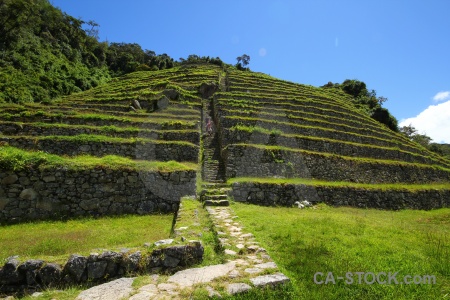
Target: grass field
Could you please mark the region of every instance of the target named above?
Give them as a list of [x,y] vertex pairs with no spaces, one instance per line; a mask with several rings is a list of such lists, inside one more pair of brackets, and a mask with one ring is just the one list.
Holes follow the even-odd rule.
[[[292,281],[292,286],[286,287],[284,291],[261,293],[234,298],[241,299],[269,298],[276,299],[446,299],[450,297],[450,208],[431,211],[385,211],[342,207],[334,208],[322,205],[315,209],[270,208],[236,203],[232,207],[248,231],[253,233],[285,273]],[[407,285],[385,284],[358,284],[358,276],[355,272],[372,272],[376,274],[380,272],[398,272],[397,278],[400,283],[405,275],[436,275],[436,284]],[[335,279],[336,283],[314,284],[314,276],[315,272],[322,272],[325,276],[316,278],[325,281],[328,272],[332,272],[334,276],[345,276],[347,272],[353,272],[354,284],[345,284],[344,280]],[[370,275],[366,278],[371,281]]]
[[173,215],[148,215],[146,216],[131,216],[109,217],[97,219],[86,218],[66,221],[56,221],[34,222],[14,225],[0,226],[1,245],[0,250],[0,263],[1,266],[6,258],[13,255],[18,255],[21,261],[28,259],[43,259],[49,262],[55,262],[64,263],[72,252],[87,255],[92,252],[97,252],[101,253],[103,249],[120,251],[121,248],[142,248],[144,243],[169,238],[173,219]]

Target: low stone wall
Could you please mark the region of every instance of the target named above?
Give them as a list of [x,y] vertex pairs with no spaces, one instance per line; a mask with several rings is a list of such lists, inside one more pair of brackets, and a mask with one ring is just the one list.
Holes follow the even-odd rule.
[[172,160],[198,162],[198,146],[188,144],[168,143],[161,142],[161,143],[122,142],[118,143],[110,142],[82,142],[51,139],[35,139],[16,137],[1,137],[0,140],[6,142],[11,146],[23,149],[34,150],[41,150],[51,154],[75,156],[85,154],[96,156],[115,155],[127,157],[135,159],[146,160],[168,161]]
[[160,212],[173,212],[177,210],[180,198],[185,195],[195,194],[196,186],[196,171],[177,171],[169,173],[151,172],[143,172],[102,169],[78,170],[69,170],[62,168],[40,170],[30,169],[18,172],[8,171],[0,171],[0,223],[22,222],[27,220],[72,218],[79,216],[100,215],[145,214]]
[[[356,124],[352,123],[348,126],[343,119],[338,120],[333,124],[319,123],[311,119],[311,116],[301,117],[302,111],[298,111],[299,116],[288,118],[289,112],[284,116],[271,116],[269,120],[278,120],[282,122],[291,122],[295,124],[307,126],[319,126],[337,130],[344,132],[355,132],[359,134],[373,137],[377,137],[381,139],[392,139],[393,131],[390,137],[385,132],[381,131],[378,132],[373,129],[365,128],[358,128]],[[260,114],[256,111],[235,113],[220,109],[219,114],[222,118],[226,116],[238,116],[254,118],[261,118],[263,119],[269,117],[268,115]],[[415,153],[420,151],[416,148],[412,148],[408,143],[389,143],[388,146],[394,147],[398,147],[403,150]],[[305,135],[305,131],[300,128],[296,132],[292,132],[294,128],[288,126],[288,131],[283,133],[295,133]],[[227,119],[231,126],[236,120],[231,119]],[[338,135],[331,134],[331,138],[338,139]],[[273,124],[269,123],[265,125],[270,129]],[[255,125],[256,121],[250,121],[247,123]],[[276,129],[282,129],[277,123]],[[267,108],[262,111],[267,112]],[[264,124],[256,124],[260,126]]]
[[157,273],[165,272],[170,273],[180,270],[202,261],[204,249],[199,241],[192,241],[184,245],[179,245],[156,249],[147,255],[139,251],[131,253],[107,251],[101,254],[93,253],[88,256],[84,256],[76,254],[71,255],[64,266],[53,263],[48,263],[42,260],[30,260],[20,263],[15,256],[11,258],[0,269],[0,296],[18,292],[41,290],[45,288],[67,286],[83,283],[97,283],[106,281],[114,278],[139,274],[146,272]]
[[[223,142],[224,146],[239,143],[247,143],[267,145],[274,145],[317,152],[332,153],[339,155],[373,158],[377,159],[400,160],[410,162],[429,164],[435,164],[436,162],[424,156],[416,155],[412,153],[392,149],[385,149],[368,146],[335,142],[331,142],[326,140],[322,140],[305,138],[295,138],[263,134],[255,132],[251,133],[241,131],[237,132],[226,130],[223,134]],[[350,142],[358,142],[353,140]]]
[[11,122],[2,122],[0,125],[0,132],[9,135],[41,136],[69,136],[86,134],[104,135],[125,138],[147,138],[156,140],[171,141],[187,141],[197,145],[199,144],[200,134],[198,131],[187,132],[169,131],[171,130],[163,131],[137,131],[129,132],[131,131],[117,132],[106,132],[96,128],[76,127],[41,126],[34,124],[22,124]]
[[419,191],[397,190],[390,190],[386,191],[382,190],[358,188],[341,187],[283,184],[257,183],[252,182],[247,183],[233,183],[229,194],[235,201],[244,202],[267,206],[283,206],[292,207],[296,201],[301,201],[306,200],[314,204],[321,202],[335,206],[351,206],[361,208],[373,208],[393,210],[406,209],[424,209],[426,210],[445,207],[450,207],[450,190],[423,190]]
[[11,121],[18,122],[31,123],[35,122],[56,123],[61,123],[71,125],[105,126],[129,127],[128,126],[146,129],[163,130],[197,129],[197,124],[181,124],[177,121],[171,122],[154,123],[150,122],[144,122],[127,120],[126,118],[110,119],[85,118],[75,117],[68,115],[63,115],[59,116],[46,117],[38,116],[15,116],[12,118],[4,119]]
[[231,145],[226,148],[228,157],[226,167],[226,171],[227,178],[240,177],[272,177],[276,176],[289,178],[294,177],[318,179],[328,181],[343,181],[367,183],[415,183],[450,182],[450,171],[446,171],[441,169],[430,167],[420,167],[412,165],[390,164],[343,159],[335,156],[328,156],[317,154],[303,153],[299,151],[271,150],[239,145]]

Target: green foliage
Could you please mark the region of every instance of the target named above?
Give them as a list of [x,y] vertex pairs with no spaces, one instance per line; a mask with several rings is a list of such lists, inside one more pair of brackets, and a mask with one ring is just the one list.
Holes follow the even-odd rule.
[[364,82],[357,80],[351,80],[347,79],[341,84],[329,82],[321,88],[335,89],[339,89],[343,91],[352,97],[352,101],[355,106],[379,122],[386,125],[393,131],[398,132],[398,122],[394,116],[390,114],[390,113],[386,108],[382,108],[382,104],[388,100],[387,98],[381,96],[377,98],[376,91],[374,90],[369,91],[366,86]]
[[247,71],[250,69],[245,67],[250,63],[250,56],[246,54],[241,55],[243,56],[239,56],[235,59],[237,60],[237,64],[235,66],[238,70]]
[[98,24],[93,21],[86,22],[66,14],[51,5],[48,0],[0,0],[0,50],[2,54],[0,58],[0,102],[47,102],[51,99],[56,97],[86,90],[104,83],[114,76],[125,74],[139,70],[144,71],[165,69],[174,67],[174,61],[167,54],[157,55],[152,51],[142,49],[138,44],[116,43],[109,45],[105,42],[98,42]]
[[190,54],[187,59],[181,58],[180,57],[180,61],[181,65],[195,64],[204,63],[217,65],[221,67],[225,66],[224,65],[223,61],[218,57],[214,58],[215,57],[203,56],[201,57],[197,55],[193,54]]
[[394,116],[392,116],[386,108],[378,107],[377,107],[372,114],[372,118],[378,121],[383,124],[387,125],[390,129],[394,131],[398,131],[398,122]]
[[171,68],[174,66],[174,60],[166,54],[156,55],[155,52],[148,50],[143,50],[139,44],[133,43],[111,43],[106,54],[106,62],[113,75],[118,76],[136,71],[146,71],[161,70]]

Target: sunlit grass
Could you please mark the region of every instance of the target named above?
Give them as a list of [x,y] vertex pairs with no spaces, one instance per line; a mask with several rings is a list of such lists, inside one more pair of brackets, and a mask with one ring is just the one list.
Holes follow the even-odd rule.
[[319,186],[342,187],[359,188],[381,190],[406,190],[411,191],[428,190],[426,189],[435,190],[442,189],[446,190],[450,189],[450,183],[421,184],[406,184],[402,183],[382,184],[375,184],[361,183],[338,181],[324,181],[306,178],[267,178],[245,177],[238,177],[236,178],[232,178],[227,181],[231,184],[236,182],[245,183],[251,183],[274,184],[280,185],[281,184],[286,184]]
[[[450,294],[450,208],[429,211],[419,211],[405,210],[396,212],[342,207],[334,208],[321,205],[316,209],[271,208],[235,203],[232,207],[247,230],[253,233],[293,283],[294,293],[290,299],[443,299]],[[337,280],[336,284],[318,285],[313,282],[315,272],[332,272],[336,276],[345,276],[345,272],[398,272],[400,280],[405,275],[436,275],[436,285],[401,285],[359,284],[349,285]],[[235,299],[252,299],[237,296]]]
[[97,219],[86,218],[64,221],[41,221],[12,225],[0,226],[0,263],[3,263],[6,258],[13,255],[19,255],[21,261],[29,258],[60,262],[66,260],[70,254],[75,253],[87,255],[91,252],[103,249],[116,250],[123,248],[131,248],[142,247],[145,242],[151,242],[170,237],[169,236],[174,215],[158,215],[107,217]]
[[182,162],[170,161],[166,162],[156,161],[133,160],[128,158],[112,155],[101,157],[96,157],[87,155],[83,155],[69,158],[42,152],[25,151],[14,147],[6,146],[0,147],[0,167],[4,170],[11,170],[16,171],[28,168],[38,168],[65,167],[74,170],[80,170],[92,168],[104,168],[116,170],[156,171],[166,172],[175,171],[197,170],[197,164],[188,162]]

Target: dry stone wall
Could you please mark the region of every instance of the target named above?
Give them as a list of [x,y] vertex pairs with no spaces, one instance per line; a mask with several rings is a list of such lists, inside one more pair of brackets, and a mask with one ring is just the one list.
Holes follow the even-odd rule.
[[0,172],[0,223],[22,222],[27,220],[68,218],[80,216],[99,215],[146,214],[160,212],[176,212],[181,196],[195,194],[196,184],[196,171],[178,171],[167,173],[144,171],[143,172],[102,169],[76,170],[70,170],[63,168],[43,169],[45,170],[29,169],[19,172],[7,171]]
[[42,116],[18,116],[8,120],[16,122],[32,123],[36,122],[55,123],[61,123],[71,125],[105,126],[110,126],[127,127],[129,126],[144,129],[167,130],[192,129],[197,129],[195,124],[191,125],[186,124],[175,121],[173,122],[166,122],[158,123],[137,121],[131,120],[127,120],[124,118],[109,119],[91,118],[85,118],[75,117],[68,115],[62,115],[60,116],[55,116],[47,117],[43,118]]
[[450,190],[422,190],[418,191],[400,190],[383,190],[345,187],[319,186],[293,184],[247,183],[233,183],[229,194],[235,201],[244,202],[267,206],[283,206],[292,207],[295,202],[307,200],[313,204],[322,202],[335,206],[350,206],[362,208],[373,208],[394,210],[405,209],[424,209],[426,210],[445,207],[450,207]]
[[446,171],[442,169],[430,167],[420,167],[412,165],[373,163],[365,162],[354,160],[346,160],[338,157],[315,154],[308,154],[292,151],[263,149],[249,146],[231,145],[226,148],[227,156],[227,178],[240,177],[290,177],[311,178],[329,181],[344,181],[368,183],[415,183],[450,182],[450,171]]
[[[316,139],[283,137],[284,136],[262,134],[257,132],[251,133],[241,131],[237,132],[226,130],[223,134],[224,141],[223,142],[224,146],[239,143],[246,143],[281,146],[317,152],[332,153],[345,156],[351,156],[372,158],[379,159],[402,160],[402,161],[419,163],[432,164],[436,162],[426,157],[415,154],[394,149],[393,150],[368,146],[358,145],[347,143],[342,143]],[[357,143],[357,140],[350,140],[348,141]]]
[[132,252],[126,249],[122,252],[106,251],[102,253],[92,253],[87,256],[72,254],[64,265],[50,263],[37,259],[33,259],[20,263],[17,257],[10,257],[0,269],[0,296],[15,293],[29,293],[51,287],[57,287],[74,285],[84,283],[90,284],[104,282],[119,277],[140,274],[147,272],[156,273],[164,272],[171,273],[201,262],[203,258],[204,248],[199,241],[190,241],[184,245],[180,245],[160,247],[147,254],[140,251]]
[[128,138],[136,137],[143,138],[147,138],[156,140],[173,141],[188,141],[198,145],[200,136],[198,131],[187,132],[167,131],[137,131],[107,132],[95,128],[83,127],[69,127],[47,126],[42,126],[31,124],[22,124],[10,122],[0,123],[0,133],[11,135],[40,136],[71,136],[85,134],[110,135],[115,137]]
[[123,142],[119,143],[107,142],[83,142],[62,140],[44,139],[37,139],[2,137],[0,140],[6,142],[11,146],[24,149],[35,150],[41,150],[51,154],[75,156],[85,154],[96,156],[115,155],[144,160],[149,160],[168,161],[172,160],[198,162],[198,146],[188,144],[168,143],[132,142]]

